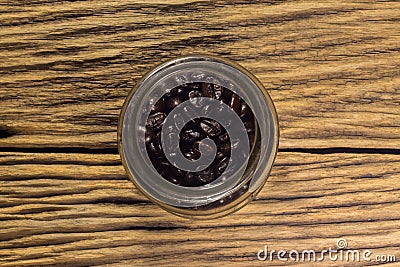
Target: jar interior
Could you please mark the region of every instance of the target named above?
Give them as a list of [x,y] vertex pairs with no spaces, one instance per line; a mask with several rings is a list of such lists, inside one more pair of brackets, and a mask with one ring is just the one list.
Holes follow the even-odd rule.
[[145,136],[147,153],[150,155],[150,159],[153,166],[162,177],[168,181],[178,186],[191,187],[203,186],[217,179],[226,170],[231,154],[231,145],[237,145],[232,143],[229,135],[226,130],[218,121],[204,117],[198,117],[193,112],[187,111],[183,116],[194,117],[183,128],[179,134],[179,148],[187,159],[194,161],[200,157],[201,153],[199,146],[204,138],[210,138],[216,145],[216,151],[213,150],[214,147],[209,145],[203,149],[206,156],[213,156],[213,152],[215,152],[215,157],[212,163],[206,168],[201,171],[196,172],[184,171],[174,166],[166,157],[163,150],[161,140],[161,130],[164,123],[165,119],[174,108],[181,103],[188,100],[192,100],[198,97],[210,97],[218,100],[232,108],[240,118],[246,129],[250,148],[253,149],[257,124],[255,117],[252,111],[243,99],[232,91],[218,84],[202,82],[204,83],[187,83],[174,88],[166,93],[151,107],[151,111],[146,123],[146,132]]
[[[197,216],[204,218],[211,216],[222,215],[239,208],[252,199],[265,182],[275,157],[277,146],[277,118],[272,102],[260,83],[252,76],[239,66],[214,58],[198,56],[177,59],[161,65],[146,75],[127,99],[122,110],[118,134],[120,152],[124,166],[131,179],[142,192],[161,207],[175,214],[188,217]],[[200,169],[181,168],[178,161],[171,160],[176,153],[183,155],[182,159],[190,164],[204,159],[207,164],[200,165]],[[195,106],[202,106],[191,115],[185,103],[189,103]],[[237,154],[240,160],[236,162],[236,167],[232,168],[232,158],[238,159]],[[232,116],[234,123],[228,124]],[[231,125],[241,125],[237,129]],[[174,124],[178,130],[172,130]],[[208,105],[214,107],[207,110]],[[173,142],[174,138],[180,141]]]

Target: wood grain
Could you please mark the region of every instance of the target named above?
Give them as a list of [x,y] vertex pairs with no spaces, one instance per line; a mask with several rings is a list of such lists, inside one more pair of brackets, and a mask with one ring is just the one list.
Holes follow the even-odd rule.
[[[257,262],[257,251],[267,245],[271,249],[314,249],[318,252],[334,247],[339,238],[345,238],[351,249],[371,249],[374,255],[396,255],[397,262],[384,265],[397,267],[400,260],[400,124],[400,1],[153,1],[92,1],[36,0],[0,1],[0,266],[170,266],[195,264],[199,266],[287,266],[287,261]],[[150,202],[129,182],[121,164],[116,147],[116,131],[119,112],[125,97],[144,73],[165,60],[190,53],[210,53],[236,61],[254,73],[268,89],[278,111],[281,132],[280,149],[270,178],[257,199],[235,214],[217,220],[191,221],[168,214]],[[326,260],[320,266],[364,266],[384,264],[380,262],[337,262]],[[311,262],[296,262],[297,266],[310,266]]]
[[196,52],[218,54],[236,61],[254,73],[270,91],[277,107],[281,123],[281,147],[369,147],[388,148],[399,147],[400,95],[400,59],[399,2],[356,2],[352,1],[324,2],[253,2],[238,4],[227,2],[178,1],[163,5],[156,1],[146,4],[135,1],[21,1],[14,5],[3,3],[0,7],[1,38],[0,43],[0,98],[2,102],[1,117],[5,126],[4,133],[12,136],[0,142],[0,147],[115,147],[115,133],[119,111],[125,96],[143,74],[157,64],[175,56]]
[[[183,264],[191,261],[204,265],[228,263],[246,266],[256,259],[256,252],[266,244],[276,249],[314,249],[318,251],[333,246],[339,237],[345,237],[352,249],[370,248],[376,253],[398,253],[400,233],[399,229],[400,211],[398,174],[400,170],[400,155],[338,154],[320,155],[301,153],[280,153],[269,181],[257,199],[239,212],[221,219],[208,221],[190,221],[168,214],[149,202],[127,181],[117,155],[65,154],[48,154],[2,153],[0,172],[4,178],[1,184],[1,200],[0,261],[3,266],[30,266],[52,264],[82,266],[115,263],[124,264],[121,259],[137,266]],[[364,262],[358,266],[369,265]]]

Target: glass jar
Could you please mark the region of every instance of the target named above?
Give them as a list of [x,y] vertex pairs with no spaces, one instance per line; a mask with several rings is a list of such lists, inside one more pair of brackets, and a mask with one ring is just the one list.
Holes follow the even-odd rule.
[[268,177],[277,152],[279,135],[278,120],[275,108],[269,95],[261,83],[244,68],[233,62],[213,56],[192,55],[174,59],[158,66],[144,76],[126,98],[120,116],[118,131],[118,146],[123,165],[129,177],[139,190],[151,200],[166,210],[180,216],[194,218],[214,218],[228,214],[242,207],[252,200],[262,188]]

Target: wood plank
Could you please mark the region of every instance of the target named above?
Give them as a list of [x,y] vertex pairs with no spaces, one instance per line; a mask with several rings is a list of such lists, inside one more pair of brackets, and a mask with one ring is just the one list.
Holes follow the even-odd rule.
[[398,148],[400,144],[400,86],[400,40],[399,25],[400,3],[396,1],[371,2],[355,1],[298,1],[294,2],[276,1],[253,1],[234,4],[230,1],[205,2],[184,0],[163,2],[119,1],[38,1],[0,2],[0,136],[0,148],[33,147],[56,147],[115,148],[118,114],[125,97],[142,75],[160,62],[176,56],[192,53],[209,53],[223,56],[236,61],[254,73],[269,90],[278,110],[281,129],[281,148],[361,147],[370,148]]
[[[158,265],[168,266],[192,262],[201,265],[233,264],[239,266],[257,265],[256,253],[266,245],[273,249],[299,250],[314,249],[319,252],[334,246],[339,238],[345,238],[351,249],[371,249],[374,254],[396,255],[400,259],[399,249],[400,191],[400,155],[384,154],[379,155],[342,153],[334,154],[288,153],[278,153],[277,161],[268,182],[256,200],[238,212],[218,220],[192,221],[171,215],[157,207],[140,194],[127,178],[116,154],[2,153],[0,160],[0,176],[5,178],[0,183],[0,266],[74,265],[79,266],[108,264],[141,266]],[[350,266],[369,266],[377,262],[351,262]],[[287,265],[275,258],[273,262],[260,262],[258,264]],[[324,266],[337,266],[338,262],[326,260]],[[299,266],[310,266],[308,262],[299,262]]]
[[[23,0],[0,2],[0,266],[170,266],[194,264],[201,266],[287,266],[290,262],[274,261],[257,262],[257,252],[265,246],[273,250],[314,249],[319,256],[322,250],[336,247],[339,238],[346,238],[349,249],[373,250],[372,259],[379,255],[396,255],[396,263],[325,261],[322,266],[398,266],[400,246],[400,152],[400,1],[198,1],[194,0],[106,1]],[[263,82],[275,102],[280,120],[281,135],[280,150],[270,178],[258,198],[238,212],[219,220],[193,221],[170,215],[146,199],[127,178],[116,150],[116,131],[119,112],[125,97],[142,75],[162,61],[190,53],[210,53],[236,61],[251,71]],[[297,266],[309,266],[314,263],[299,261]]]

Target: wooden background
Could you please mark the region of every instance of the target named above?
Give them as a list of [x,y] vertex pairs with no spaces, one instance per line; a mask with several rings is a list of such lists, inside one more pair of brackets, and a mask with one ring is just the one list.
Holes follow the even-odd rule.
[[[257,261],[256,253],[266,245],[271,249],[314,249],[318,252],[335,246],[338,238],[345,238],[350,249],[373,250],[372,259],[377,255],[394,255],[400,260],[400,1],[195,1],[134,1],[0,0],[0,266],[85,266],[89,265],[128,266],[260,266],[289,264],[278,260],[263,262]],[[161,61],[195,52],[215,54],[236,61],[254,73],[267,87],[276,105],[280,120],[281,136],[279,153],[269,180],[257,199],[235,214],[211,221],[191,221],[170,215],[151,203],[128,181],[117,152],[116,139],[118,115],[125,97],[142,75]],[[379,264],[379,262],[334,262],[327,259],[318,266],[363,266]],[[309,262],[298,262],[298,266],[310,266]],[[386,266],[398,266],[398,262]]]

